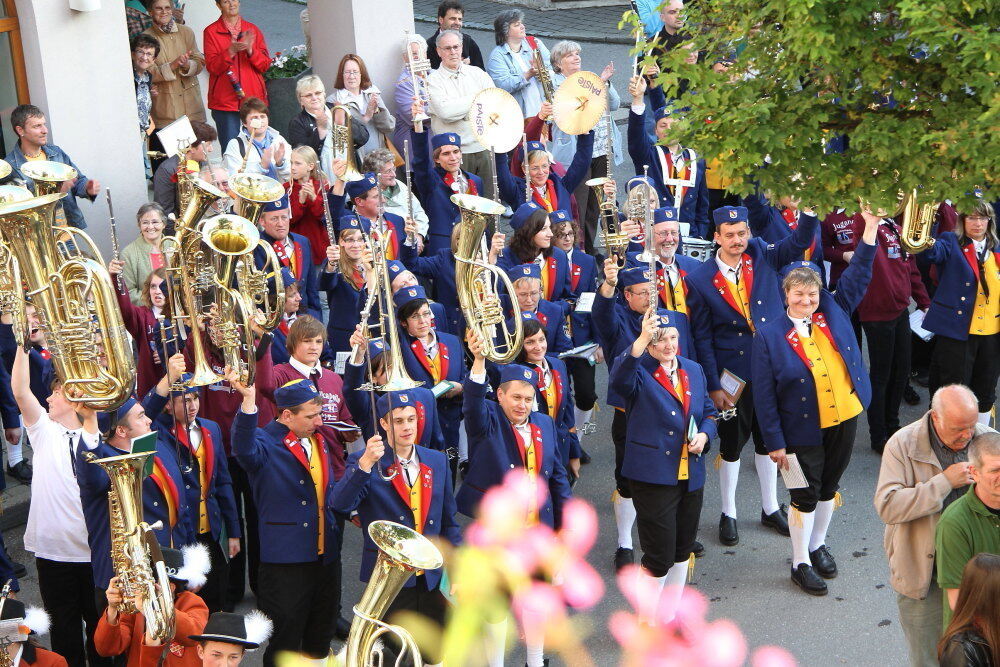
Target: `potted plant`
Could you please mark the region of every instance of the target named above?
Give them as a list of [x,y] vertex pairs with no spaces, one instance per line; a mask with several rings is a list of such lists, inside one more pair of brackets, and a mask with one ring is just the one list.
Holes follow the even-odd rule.
[[283,51],[278,51],[273,55],[270,67],[264,73],[270,111],[269,124],[284,135],[291,119],[301,109],[294,90],[298,79],[312,72],[307,47],[303,45],[297,45]]

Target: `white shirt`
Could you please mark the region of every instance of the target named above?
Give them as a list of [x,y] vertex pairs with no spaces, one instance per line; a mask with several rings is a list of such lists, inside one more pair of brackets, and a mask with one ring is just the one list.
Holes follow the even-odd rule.
[[303,438],[298,441],[305,452],[306,460],[311,461],[313,453],[312,441],[308,438]]
[[545,386],[549,385],[551,381],[551,370],[547,361],[544,357],[536,366],[542,370],[542,379]]
[[[35,472],[32,485],[28,517],[24,535],[25,549],[44,559],[62,562],[84,563],[92,560],[87,538],[88,533],[83,513],[79,487],[75,472],[75,456],[80,444],[81,429],[68,429],[53,421],[44,411],[37,421],[26,429],[34,453],[33,464]],[[96,436],[85,437],[84,445],[88,450],[96,446]],[[72,434],[73,458],[67,433]]]
[[430,101],[428,112],[431,117],[431,126],[433,134],[453,132],[461,136],[463,153],[471,154],[486,150],[477,141],[467,118],[474,96],[485,89],[495,87],[493,80],[484,70],[471,65],[461,64],[458,70],[454,71],[448,69],[443,65],[429,73],[427,80],[427,90]]
[[741,274],[742,260],[738,263],[736,267],[731,267],[723,261],[717,252],[715,259],[716,263],[724,278],[733,283],[738,283]]
[[420,341],[427,357],[432,360],[437,353],[438,345],[436,335],[432,329],[430,332],[429,336],[431,340],[429,343],[422,339]]
[[793,322],[797,334],[801,337],[811,337],[812,326],[812,317],[799,318],[794,317],[789,313],[788,314],[789,319]]
[[660,366],[666,374],[667,378],[671,383],[676,384],[677,379],[676,374],[678,366],[676,358],[669,362],[661,362]]
[[189,440],[192,451],[196,452],[199,450],[202,443],[202,434],[200,426],[198,425],[196,421],[192,421],[187,427]]
[[322,377],[323,370],[322,366],[318,363],[315,365],[310,367],[299,361],[293,357],[289,357],[289,363],[294,369],[311,381],[311,373],[314,371],[318,371],[319,376]]
[[675,258],[671,258],[672,260],[668,265],[661,257],[658,262],[663,271],[664,280],[667,281],[667,285],[671,288],[677,284],[680,278],[676,260]]
[[419,476],[420,467],[416,449],[415,447],[411,450],[411,455],[409,459],[402,459],[397,454],[396,458],[399,463],[404,475],[405,480],[408,486],[412,486]]
[[974,247],[977,257],[982,258],[984,254],[986,247],[986,242],[985,237],[982,241],[973,240]]

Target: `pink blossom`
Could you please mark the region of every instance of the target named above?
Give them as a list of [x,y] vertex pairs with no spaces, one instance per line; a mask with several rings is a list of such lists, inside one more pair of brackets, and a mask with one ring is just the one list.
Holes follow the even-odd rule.
[[562,599],[555,587],[543,582],[535,581],[529,586],[514,593],[512,597],[512,608],[525,636],[526,642],[530,644],[541,642],[551,629],[566,620],[566,609]]
[[580,499],[574,498],[569,501],[563,506],[562,521],[562,526],[559,532],[559,536],[563,543],[577,556],[585,556],[593,546],[598,533],[598,517],[592,506]]
[[785,649],[775,646],[764,646],[756,649],[753,653],[751,659],[751,663],[753,667],[795,667],[796,662],[793,656]]

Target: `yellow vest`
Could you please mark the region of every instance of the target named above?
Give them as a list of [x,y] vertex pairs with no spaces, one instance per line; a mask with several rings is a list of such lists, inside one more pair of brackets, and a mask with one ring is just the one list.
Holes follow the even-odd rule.
[[736,282],[730,281],[727,275],[726,281],[734,290],[743,314],[752,332],[755,332],[755,326],[751,316],[749,300],[749,295],[744,288],[745,281]]
[[814,337],[800,337],[804,352],[811,363],[810,369],[816,387],[821,429],[834,426],[859,414],[864,409],[853,389],[853,385],[844,360],[824,333],[818,332]]
[[[410,507],[413,517],[415,530],[422,533],[421,526],[422,487],[419,474],[409,488]],[[405,472],[404,479],[405,481]]]
[[199,517],[198,530],[199,534],[209,533],[210,529],[210,525],[207,513],[207,496],[209,484],[208,478],[206,446],[209,446],[204,437],[196,453],[199,469],[199,477],[201,492],[199,506]]
[[[705,172],[705,181],[707,189],[725,189],[734,182],[732,179],[726,179],[722,177],[721,172],[722,161],[718,158],[707,159],[707,168]],[[729,156],[733,155],[730,152]]]
[[[682,443],[681,455],[677,477],[678,481],[689,479],[689,461],[688,442]],[[678,381],[674,383],[675,393],[683,399],[684,394],[682,384]],[[687,428],[685,424],[685,434],[687,430]]]
[[683,286],[683,278],[679,276],[671,291],[670,285],[666,276],[666,271],[663,269],[660,279],[660,292],[661,296],[666,295],[668,300],[664,305],[670,309],[687,315],[688,311]]
[[312,449],[311,456],[309,459],[309,470],[311,478],[314,484],[317,501],[318,515],[318,554],[322,555],[324,553],[325,537],[324,503],[326,490],[323,486],[322,456],[319,450],[320,445],[316,437],[310,437]]
[[991,335],[1000,333],[1000,274],[994,253],[989,251],[982,267],[983,279],[989,289],[990,297],[986,296],[981,284],[978,290],[971,320],[969,333],[976,335]]

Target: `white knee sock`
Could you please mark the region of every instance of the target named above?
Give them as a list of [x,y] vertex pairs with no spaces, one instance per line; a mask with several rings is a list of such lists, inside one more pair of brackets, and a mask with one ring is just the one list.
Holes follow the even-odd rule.
[[613,503],[618,537],[618,546],[622,548],[633,549],[632,530],[636,516],[636,512],[631,498],[623,498],[615,491]]
[[640,599],[640,606],[645,608],[638,609],[640,620],[651,625],[656,623],[658,616],[657,612],[664,594],[664,590],[667,580],[667,575],[659,577],[652,577],[647,571],[643,570],[635,575],[648,580],[643,583],[644,587],[649,586],[649,597],[643,596]]
[[766,455],[755,454],[754,459],[755,467],[758,475],[761,497],[761,504],[765,514],[772,514],[779,509],[776,492],[777,492],[777,464]]
[[485,641],[489,667],[504,667],[504,658],[506,641],[507,625],[507,620],[505,617],[502,621],[495,623],[486,622],[486,629],[487,631]]
[[732,462],[721,460],[720,473],[720,487],[722,503],[722,513],[734,519],[737,518],[736,509],[736,491],[740,467],[740,461]]
[[593,409],[583,410],[574,407],[575,427],[577,431],[578,437],[580,436],[584,425],[589,422],[593,412]]
[[674,620],[681,601],[688,571],[688,561],[682,561],[673,565],[667,573],[666,578],[666,584],[663,593],[664,598],[661,608],[660,621],[667,622]]
[[814,551],[825,544],[825,540],[834,510],[835,500],[831,499],[826,501],[819,501],[815,511],[815,521],[811,533],[809,544],[809,552]]
[[8,457],[7,465],[11,468],[23,460],[22,446],[20,442],[16,444],[12,444],[8,442],[7,445],[7,459]]
[[790,511],[794,516],[789,517],[789,527],[793,553],[792,564],[793,569],[803,563],[811,566],[808,547],[815,520],[816,512],[804,513],[794,509]]
[[543,667],[544,663],[544,644],[526,644],[526,662],[529,667]]
[[992,416],[992,412],[978,413],[978,420],[977,418],[978,423],[986,425],[990,425],[990,423]]

